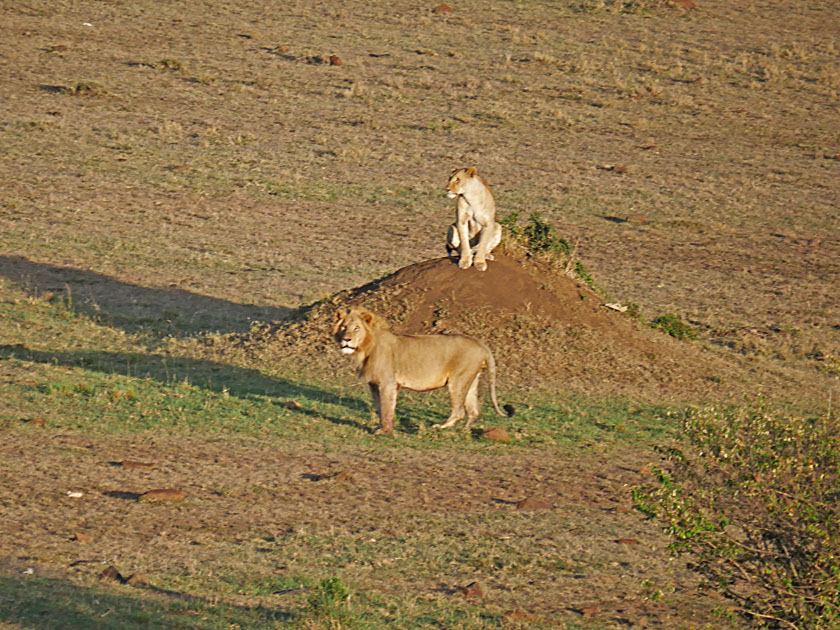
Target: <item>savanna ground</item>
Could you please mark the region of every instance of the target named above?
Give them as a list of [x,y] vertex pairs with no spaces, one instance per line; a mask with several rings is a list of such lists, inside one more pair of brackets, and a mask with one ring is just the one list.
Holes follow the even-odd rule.
[[[831,415],[840,393],[840,238],[838,234],[840,17],[832,1],[743,3],[701,0],[691,9],[664,2],[458,2],[439,14],[432,3],[33,1],[1,4],[4,97],[0,103],[0,420],[0,626],[11,628],[233,628],[748,627],[760,619],[737,614],[703,582],[689,560],[671,555],[661,526],[633,509],[631,493],[662,457],[654,447],[679,439],[677,419],[685,406],[765,400],[798,413]],[[443,254],[443,236],[454,213],[442,190],[451,167],[473,165],[492,183],[500,214],[539,212],[570,245],[597,287],[511,256],[483,276],[430,262],[432,277],[409,268],[407,284],[385,281],[363,296],[404,329],[460,329],[487,337],[500,359],[500,396],[520,409],[510,421],[484,414],[484,424],[508,430],[510,444],[429,427],[447,414],[445,395],[402,396],[397,439],[374,439],[367,392],[326,338],[331,306],[360,295],[342,293]],[[675,314],[698,333],[679,342],[647,324],[661,314]],[[144,491],[178,489],[181,500],[145,501]],[[450,294],[469,289],[472,301],[463,313]],[[604,301],[632,306],[635,318],[602,307]],[[484,285],[495,301],[487,310],[475,288]]]

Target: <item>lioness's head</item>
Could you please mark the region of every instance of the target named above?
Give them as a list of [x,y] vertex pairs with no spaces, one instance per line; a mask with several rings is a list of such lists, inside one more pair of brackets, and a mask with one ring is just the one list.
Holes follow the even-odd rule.
[[477,177],[477,170],[473,167],[466,169],[453,169],[446,188],[448,198],[455,198],[464,193],[471,184],[473,179]]
[[353,307],[348,311],[341,309],[336,312],[334,318],[333,336],[339,344],[342,354],[352,354],[364,348],[371,333],[371,329],[375,324],[376,316],[362,307]]

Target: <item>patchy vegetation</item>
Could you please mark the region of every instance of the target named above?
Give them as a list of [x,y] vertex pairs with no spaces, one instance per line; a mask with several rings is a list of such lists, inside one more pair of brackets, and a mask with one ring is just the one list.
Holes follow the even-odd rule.
[[840,431],[831,413],[814,417],[791,416],[758,404],[739,408],[702,408],[689,412],[682,425],[686,440],[667,450],[668,464],[655,472],[657,482],[635,492],[636,508],[662,522],[674,540],[673,551],[688,554],[710,585],[736,604],[735,611],[758,620],[795,628],[825,630],[840,626]]

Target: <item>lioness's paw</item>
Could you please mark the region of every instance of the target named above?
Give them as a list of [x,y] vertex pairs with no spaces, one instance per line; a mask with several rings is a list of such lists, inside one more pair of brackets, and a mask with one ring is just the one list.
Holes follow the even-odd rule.
[[385,435],[393,437],[393,429],[388,430],[381,427],[373,431],[373,435]]
[[459,261],[459,268],[464,269],[466,269],[472,266],[472,259],[462,258]]
[[487,263],[484,261],[476,261],[474,265],[477,270],[482,271],[486,271],[487,267]]

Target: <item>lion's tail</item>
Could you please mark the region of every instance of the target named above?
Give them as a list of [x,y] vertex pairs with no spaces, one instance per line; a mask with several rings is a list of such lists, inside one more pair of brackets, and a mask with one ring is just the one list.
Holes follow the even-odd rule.
[[503,417],[512,417],[516,411],[513,405],[507,404],[503,405],[504,412],[500,407],[497,399],[496,390],[496,363],[491,351],[485,346],[487,353],[487,358],[486,360],[491,401],[497,414]]

